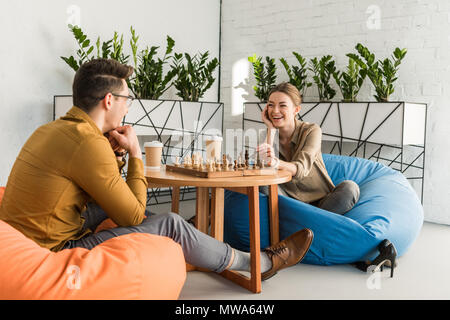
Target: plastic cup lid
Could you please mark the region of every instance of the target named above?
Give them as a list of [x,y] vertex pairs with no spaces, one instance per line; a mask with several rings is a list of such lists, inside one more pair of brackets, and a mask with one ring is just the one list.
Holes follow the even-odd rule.
[[206,136],[206,141],[222,141],[223,139],[222,137],[218,136],[208,136],[207,138]]
[[163,147],[163,144],[159,141],[153,141],[151,142],[146,142],[144,145],[144,147]]

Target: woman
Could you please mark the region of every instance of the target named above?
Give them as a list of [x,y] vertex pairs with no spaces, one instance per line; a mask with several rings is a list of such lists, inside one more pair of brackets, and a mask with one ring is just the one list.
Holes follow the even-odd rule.
[[[262,113],[262,119],[268,128],[267,142],[257,147],[261,157],[266,159],[273,167],[289,171],[292,175],[292,180],[279,186],[280,193],[304,202],[309,203],[325,210],[340,214],[344,214],[354,206],[359,198],[359,187],[355,182],[347,180],[335,186],[328,174],[322,158],[321,145],[322,134],[321,129],[317,124],[305,122],[298,120],[297,115],[301,108],[301,96],[296,87],[289,83],[284,82],[276,86],[270,91],[268,102]],[[279,158],[274,154],[273,142],[277,129],[279,133]]]

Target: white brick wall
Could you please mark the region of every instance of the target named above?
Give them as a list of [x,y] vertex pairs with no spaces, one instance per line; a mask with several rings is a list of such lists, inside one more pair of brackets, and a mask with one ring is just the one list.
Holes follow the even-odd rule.
[[[346,0],[286,0],[277,2],[272,0],[225,0],[223,2],[221,99],[225,104],[225,128],[241,128],[242,119],[240,115],[231,116],[232,104],[232,71],[234,63],[251,55],[270,56],[277,60],[279,82],[287,80],[287,76],[278,59],[285,56],[290,64],[295,62],[291,52],[296,51],[308,58],[319,57],[326,54],[333,54],[339,68],[344,68],[347,63],[346,53],[355,52],[354,47],[358,42],[364,43],[380,59],[391,55],[395,47],[407,48],[408,52],[402,65],[392,100],[426,102],[429,106],[427,133],[426,163],[424,200],[425,216],[428,221],[450,224],[450,138],[450,127],[448,123],[450,119],[450,0],[404,0],[388,1]],[[242,79],[240,87],[247,88],[247,101],[257,101],[251,88],[254,83],[251,66],[249,66],[250,79]],[[361,100],[373,100],[373,90],[368,78],[358,97]],[[317,100],[316,89],[313,85],[306,94],[305,100]],[[373,28],[377,24],[372,20],[379,12],[379,29]],[[335,99],[341,99],[339,92]]]

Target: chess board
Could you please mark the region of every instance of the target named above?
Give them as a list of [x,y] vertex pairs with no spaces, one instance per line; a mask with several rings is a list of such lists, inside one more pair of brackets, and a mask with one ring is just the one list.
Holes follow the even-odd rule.
[[166,164],[166,170],[194,176],[204,178],[219,178],[228,177],[251,176],[268,176],[277,174],[278,169],[268,168],[260,168],[256,169],[250,168],[243,168],[233,169],[231,165],[228,170],[224,169],[216,170],[212,171],[205,168],[199,169],[201,168],[195,169],[190,166],[187,167],[183,165],[176,165]]
[[[277,169],[264,166],[264,160],[259,164],[259,158],[256,159],[257,161],[250,165],[248,150],[245,150],[245,162],[241,157],[233,162],[229,159],[232,159],[226,155],[222,155],[222,162],[219,162],[218,159],[208,159],[205,166],[203,160],[200,154],[196,153],[191,156],[186,156],[181,164],[179,157],[176,157],[176,162],[173,164],[166,164],[166,170],[204,178],[215,178],[247,176],[268,176],[277,174]],[[259,166],[254,166],[256,162]]]

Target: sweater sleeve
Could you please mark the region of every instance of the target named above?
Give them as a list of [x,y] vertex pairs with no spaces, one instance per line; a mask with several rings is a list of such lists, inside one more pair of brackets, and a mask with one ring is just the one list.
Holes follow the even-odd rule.
[[321,151],[321,145],[322,133],[321,129],[318,125],[314,124],[306,133],[306,139],[303,148],[298,152],[296,152],[295,156],[291,160],[297,167],[297,171],[293,179],[301,179],[305,177],[309,174],[316,159],[318,155]]
[[143,221],[145,214],[147,193],[147,183],[144,173],[144,167],[141,159],[131,158],[129,162],[127,180],[125,183],[117,169],[118,165],[117,160],[109,144],[105,138],[101,137],[94,137],[82,143],[74,154],[70,166],[70,178],[74,181],[98,203],[112,220],[119,226],[131,226],[139,224]]

